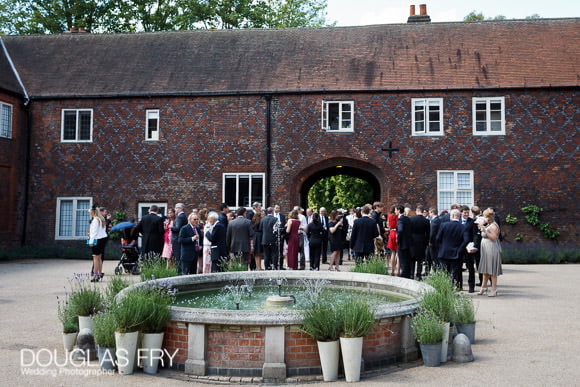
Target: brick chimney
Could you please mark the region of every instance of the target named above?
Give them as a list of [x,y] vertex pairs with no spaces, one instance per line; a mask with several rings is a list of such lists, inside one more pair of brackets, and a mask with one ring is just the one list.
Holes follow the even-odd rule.
[[420,6],[419,4],[420,14],[418,15],[415,14],[415,5],[411,5],[410,8],[410,15],[407,21],[407,23],[430,23],[431,21],[430,17],[427,13],[427,8],[426,4],[421,4]]

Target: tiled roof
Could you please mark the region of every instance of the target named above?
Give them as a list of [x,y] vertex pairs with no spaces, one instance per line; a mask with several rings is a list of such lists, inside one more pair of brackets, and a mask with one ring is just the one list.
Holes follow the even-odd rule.
[[18,94],[23,96],[23,91],[11,66],[6,56],[2,46],[2,42],[0,42],[0,90],[4,90]]
[[378,25],[360,27],[194,31],[127,34],[70,34],[2,37],[30,95],[34,97],[229,93],[388,90],[470,89],[569,86],[578,86],[580,82],[580,18],[550,19],[446,23],[423,23]]

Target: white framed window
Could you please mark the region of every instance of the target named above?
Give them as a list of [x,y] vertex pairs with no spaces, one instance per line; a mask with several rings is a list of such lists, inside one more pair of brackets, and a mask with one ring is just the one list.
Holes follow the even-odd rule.
[[138,204],[138,220],[141,220],[142,217],[148,214],[150,209],[152,205],[156,205],[159,209],[159,210],[158,214],[162,216],[166,215],[167,213],[167,203],[165,202],[141,202],[139,203]]
[[473,171],[469,170],[459,170],[455,171],[439,170],[437,173],[437,194],[438,208],[439,212],[443,210],[450,210],[452,204],[456,203],[461,205],[465,205],[471,208],[474,204],[474,186]]
[[354,132],[354,101],[322,101],[322,129],[331,132]]
[[505,135],[505,97],[475,97],[472,99],[473,131],[473,135]]
[[412,98],[412,136],[444,136],[443,125],[443,98]]
[[62,109],[62,119],[61,142],[92,142],[92,134],[93,126],[92,122],[93,110],[91,109]]
[[0,137],[11,139],[12,137],[12,122],[13,110],[12,105],[6,103],[0,102]]
[[55,240],[78,240],[87,239],[91,219],[89,211],[92,205],[92,197],[61,197],[57,198],[56,223]]
[[145,141],[159,141],[159,110],[146,110],[146,130]]
[[236,209],[242,207],[251,208],[252,203],[257,202],[264,203],[265,191],[265,173],[223,173],[223,190],[222,194],[223,200],[231,209]]

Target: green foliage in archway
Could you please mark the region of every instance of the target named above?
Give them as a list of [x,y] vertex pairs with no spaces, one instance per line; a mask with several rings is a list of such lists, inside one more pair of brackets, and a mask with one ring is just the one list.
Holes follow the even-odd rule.
[[346,209],[361,206],[367,203],[372,203],[374,195],[371,185],[365,180],[351,176],[343,175],[338,175],[322,179],[316,182],[312,187],[308,193],[308,207],[315,209],[322,207],[326,207],[329,213],[333,209],[342,208]]

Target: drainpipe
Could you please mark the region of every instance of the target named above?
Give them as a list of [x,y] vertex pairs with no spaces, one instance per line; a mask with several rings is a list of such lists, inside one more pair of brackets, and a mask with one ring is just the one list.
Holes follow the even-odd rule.
[[21,241],[22,246],[26,245],[27,228],[27,224],[29,207],[29,198],[31,166],[30,165],[31,161],[32,133],[32,113],[31,104],[28,98],[25,104],[26,117],[27,121],[26,125],[27,129],[27,141],[25,159],[25,172],[24,195],[24,211],[22,232]]
[[265,206],[267,209],[271,204],[271,144],[272,140],[271,115],[271,111],[272,95],[265,95],[266,103],[266,164],[265,185],[266,189]]

